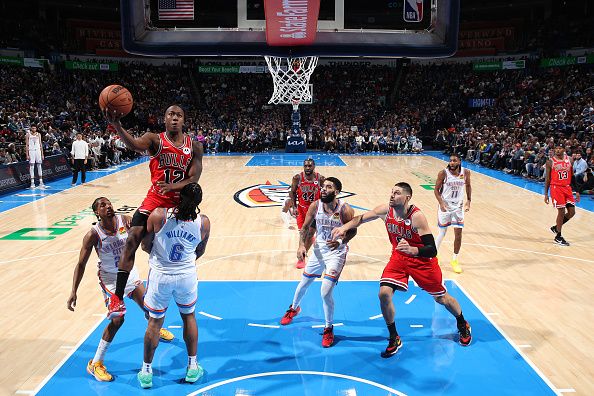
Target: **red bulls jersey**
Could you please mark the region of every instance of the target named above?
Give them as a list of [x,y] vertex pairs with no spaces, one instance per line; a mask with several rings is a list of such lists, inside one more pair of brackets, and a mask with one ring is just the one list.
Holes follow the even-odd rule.
[[298,206],[300,206],[307,209],[312,202],[320,198],[320,193],[321,189],[319,181],[319,174],[314,172],[314,177],[312,181],[307,180],[304,173],[302,171],[300,175],[300,180],[297,188]]
[[567,155],[565,155],[563,160],[559,160],[554,155],[551,159],[552,163],[551,180],[550,184],[558,186],[568,186],[571,184],[572,170],[572,165]]
[[167,137],[165,132],[159,134],[159,147],[157,152],[150,160],[149,167],[151,174],[151,179],[152,185],[148,193],[154,193],[160,196],[174,198],[179,196],[179,192],[169,192],[165,195],[159,194],[156,184],[159,180],[168,183],[177,183],[187,178],[189,169],[193,154],[191,137],[184,135],[184,144],[180,147],[176,147]]
[[[386,217],[385,223],[389,239],[393,247],[392,251],[407,257],[413,257],[400,252],[396,251],[396,247],[401,239],[405,239],[411,246],[418,247],[424,246],[420,236],[415,228],[412,227],[412,218],[413,214],[421,210],[412,204],[408,210],[407,215],[403,218],[399,218],[395,217],[393,209],[391,207]],[[423,259],[425,258],[415,257],[417,259]]]

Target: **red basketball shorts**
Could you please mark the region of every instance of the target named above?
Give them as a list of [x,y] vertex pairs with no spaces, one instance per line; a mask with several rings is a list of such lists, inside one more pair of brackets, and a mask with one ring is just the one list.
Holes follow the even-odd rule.
[[567,186],[551,185],[550,188],[550,194],[552,201],[553,205],[557,208],[565,208],[567,204],[571,204],[571,205],[575,206],[575,202],[571,186]]
[[437,258],[426,259],[420,258],[404,256],[393,250],[391,257],[382,274],[380,285],[386,285],[404,291],[408,291],[408,282],[409,276],[424,290],[433,296],[439,296],[445,294],[447,291],[443,282],[442,273]]

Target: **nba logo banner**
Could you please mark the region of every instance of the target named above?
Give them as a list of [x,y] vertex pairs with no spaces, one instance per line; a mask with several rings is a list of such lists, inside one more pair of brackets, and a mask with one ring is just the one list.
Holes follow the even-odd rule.
[[405,0],[404,4],[403,17],[405,22],[412,22],[417,23],[422,21],[423,17],[423,0]]

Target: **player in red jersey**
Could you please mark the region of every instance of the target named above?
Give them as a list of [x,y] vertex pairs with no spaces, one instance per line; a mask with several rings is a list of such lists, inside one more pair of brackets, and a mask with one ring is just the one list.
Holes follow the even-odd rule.
[[159,134],[147,133],[138,138],[133,137],[121,126],[120,117],[116,112],[112,113],[106,111],[105,115],[107,120],[115,129],[117,133],[127,147],[138,152],[148,152],[151,157],[149,165],[152,184],[144,200],[133,216],[126,243],[119,262],[115,294],[111,298],[108,310],[108,319],[124,315],[126,311],[123,301],[123,295],[128,276],[134,265],[135,254],[146,232],[147,220],[151,212],[158,207],[169,208],[175,207],[179,202],[180,190],[189,183],[198,183],[202,170],[203,147],[201,143],[194,141],[183,132],[185,114],[180,106],[172,105],[166,110],[164,120],[166,131]]
[[[289,197],[292,201],[292,206],[290,209],[293,216],[296,216],[298,229],[301,230],[304,222],[307,211],[312,202],[320,198],[321,186],[326,178],[315,171],[315,161],[310,158],[303,161],[303,172],[293,176]],[[302,269],[306,266],[304,260],[298,260],[295,268]],[[306,241],[305,247],[308,251],[313,242],[313,239]]]
[[554,151],[554,156],[547,160],[546,165],[546,175],[544,195],[544,202],[549,205],[549,186],[550,188],[550,195],[553,204],[557,210],[556,224],[549,229],[555,234],[554,242],[562,246],[569,246],[569,243],[565,240],[561,234],[562,226],[575,215],[575,202],[580,200],[580,194],[576,190],[576,198],[574,201],[572,186],[574,182],[572,161],[565,153],[565,148],[560,144],[556,144]]
[[441,270],[436,257],[437,251],[434,239],[425,216],[417,207],[409,203],[412,196],[412,188],[408,183],[400,182],[393,187],[389,203],[380,205],[374,209],[356,217],[346,224],[332,231],[333,240],[343,237],[347,231],[367,222],[380,218],[384,220],[390,241],[392,245],[392,253],[389,261],[383,272],[380,282],[379,296],[382,313],[390,334],[388,346],[380,356],[386,358],[395,354],[402,345],[400,338],[396,330],[395,321],[395,310],[392,299],[395,291],[408,291],[408,276],[413,278],[419,286],[433,296],[436,302],[442,305],[456,318],[459,335],[459,343],[463,346],[468,346],[471,342],[471,330],[470,326],[463,316],[461,307],[455,298],[448,293],[443,283]]

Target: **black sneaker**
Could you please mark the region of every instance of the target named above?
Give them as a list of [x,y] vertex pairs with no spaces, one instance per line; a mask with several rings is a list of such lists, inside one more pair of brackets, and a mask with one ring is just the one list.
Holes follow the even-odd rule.
[[554,226],[550,227],[550,230],[555,236],[557,233],[556,225],[552,225]]
[[468,322],[466,322],[463,326],[459,326],[458,328],[459,336],[459,341],[460,345],[465,346],[471,345],[470,344],[472,339],[471,332],[471,328]]
[[556,236],[554,240],[554,244],[555,243],[562,246],[570,246],[570,244],[561,236]]
[[389,338],[389,343],[386,349],[381,353],[381,357],[384,358],[388,358],[392,356],[397,353],[397,351],[401,348],[402,344],[401,340],[399,336],[394,337],[396,338]]

